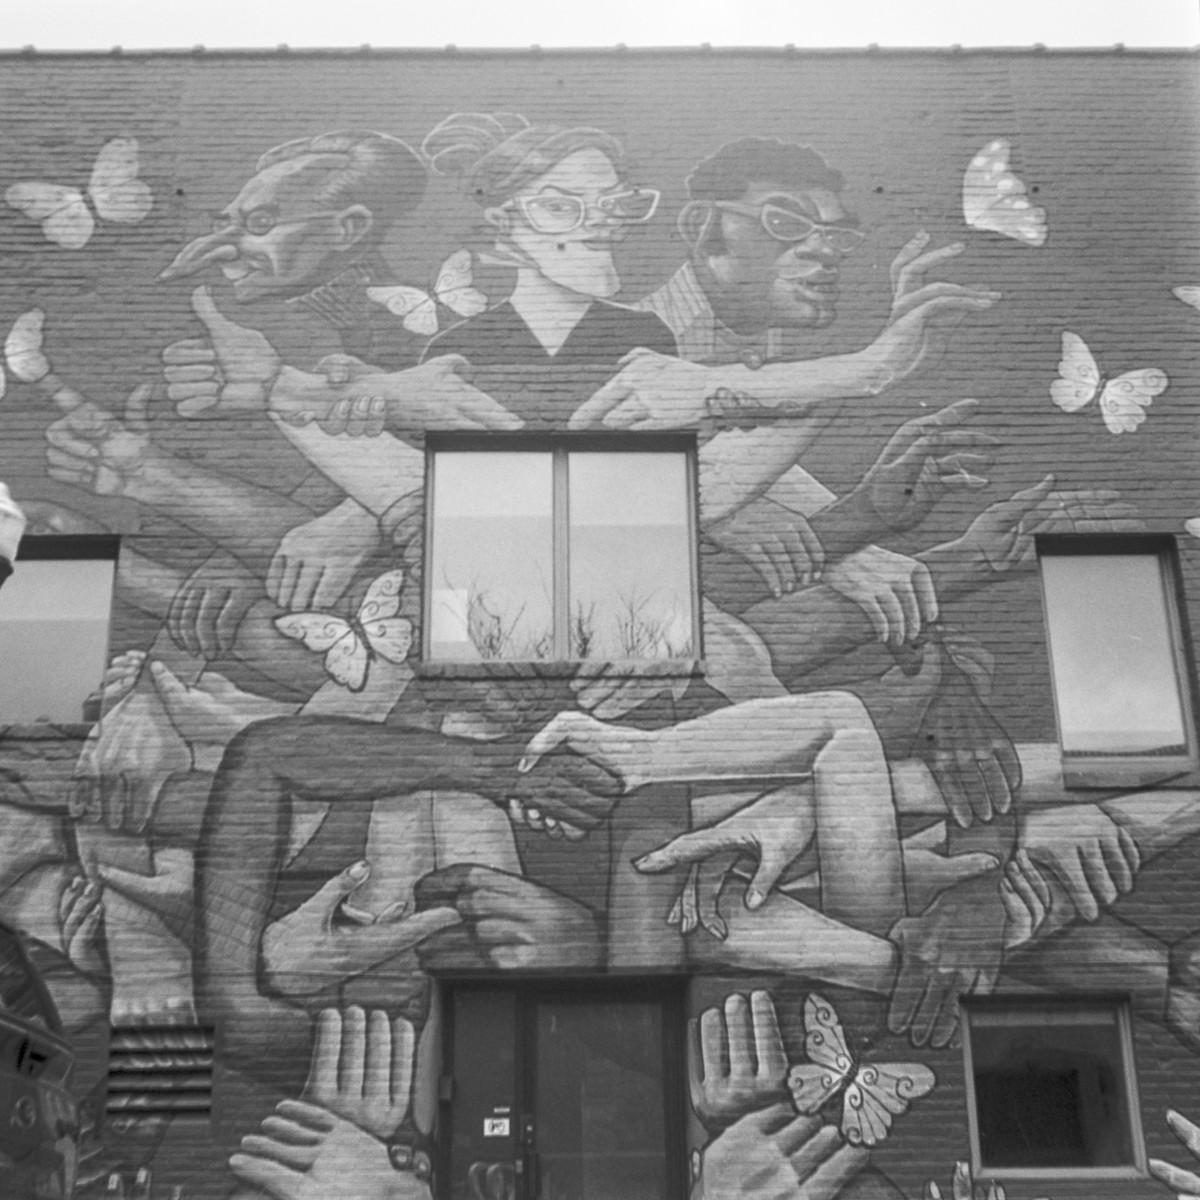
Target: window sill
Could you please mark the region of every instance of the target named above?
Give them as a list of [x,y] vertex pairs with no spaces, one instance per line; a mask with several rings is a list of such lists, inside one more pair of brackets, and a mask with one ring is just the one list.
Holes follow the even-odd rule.
[[84,740],[91,734],[95,723],[91,722],[15,721],[8,723],[0,723],[0,740],[9,739],[34,740],[42,739],[65,740]]
[[583,675],[594,677],[643,679],[654,678],[674,679],[702,677],[706,669],[702,659],[664,659],[660,660],[572,660],[512,661],[492,660],[473,662],[427,661],[417,664],[416,673],[419,678],[481,680],[514,679],[573,679]]
[[1146,1171],[1134,1165],[1104,1167],[1034,1168],[979,1167],[972,1172],[974,1180],[985,1182],[994,1181],[998,1183],[1029,1182],[1091,1182],[1113,1180],[1144,1180],[1148,1178]]
[[1175,756],[1165,757],[1133,755],[1126,757],[1094,756],[1062,756],[1061,763],[1063,783],[1066,788],[1106,790],[1150,787],[1169,783],[1185,786],[1200,784],[1200,776],[1195,759],[1189,756]]

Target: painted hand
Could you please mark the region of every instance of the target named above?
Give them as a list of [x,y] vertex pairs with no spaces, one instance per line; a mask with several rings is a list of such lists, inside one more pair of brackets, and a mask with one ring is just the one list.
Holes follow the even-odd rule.
[[[950,1200],[1006,1200],[1006,1191],[1002,1185],[994,1181],[986,1185],[975,1185],[968,1162],[960,1161],[955,1164],[955,1169],[951,1181]],[[943,1200],[944,1194],[937,1182],[932,1180],[927,1182],[923,1191],[923,1200]]]
[[759,990],[747,996],[734,992],[726,997],[723,1008],[707,1008],[698,1020],[689,1021],[688,1059],[690,1096],[693,1109],[710,1132],[727,1127],[747,1114],[787,1099],[786,1078],[788,1064],[773,1002],[768,992]]
[[240,1150],[229,1158],[230,1169],[241,1181],[262,1188],[277,1200],[329,1200],[334,1196],[352,1200],[432,1200],[427,1171],[394,1167],[387,1145],[373,1135],[321,1108],[299,1101],[284,1101],[262,1123],[260,1133],[243,1137]]
[[703,540],[717,550],[731,553],[746,560],[758,573],[776,598],[815,581],[821,574],[825,562],[824,549],[805,519],[764,498],[759,498],[708,524],[702,530]]
[[105,886],[155,913],[172,933],[188,946],[193,943],[194,925],[194,861],[192,851],[180,847],[163,846],[151,849],[151,874],[144,874],[98,862],[96,869]]
[[342,596],[362,565],[380,547],[380,529],[378,521],[372,514],[357,504],[346,502],[313,519],[290,530],[283,536],[269,566],[266,582],[267,594],[283,608],[292,611],[331,608]]
[[1072,805],[1023,813],[1018,828],[1018,843],[1034,863],[1044,868],[1066,892],[1079,916],[1088,921],[1095,921],[1103,910],[1132,889],[1141,861],[1139,850],[1130,832],[1116,822],[1097,805]]
[[182,1185],[172,1185],[167,1188],[155,1189],[152,1170],[147,1167],[139,1167],[131,1179],[121,1173],[114,1172],[108,1176],[104,1195],[106,1200],[183,1200],[184,1190]]
[[95,977],[106,975],[109,969],[105,952],[104,931],[104,914],[101,885],[80,875],[69,880],[60,897],[58,913],[61,933],[62,948],[73,965],[84,975]]
[[384,1140],[394,1136],[408,1113],[416,1041],[412,1024],[401,1016],[390,1020],[386,1013],[375,1009],[368,1013],[354,1005],[341,1012],[332,1008],[323,1010],[318,1019],[309,1073],[302,1098]]
[[193,763],[191,751],[174,727],[158,695],[140,686],[109,710],[88,736],[75,769],[69,797],[69,810],[72,817],[106,825],[112,830],[141,835],[150,823],[167,780],[173,773],[191,770]]
[[1005,949],[1012,949],[1032,939],[1042,925],[1052,906],[1052,892],[1042,872],[1032,861],[1025,850],[1019,848],[1006,865],[1001,886],[1001,897],[1006,917]]
[[939,612],[937,597],[930,573],[923,562],[875,546],[867,546],[840,560],[826,570],[822,581],[852,602],[866,614],[878,639],[885,644],[894,648],[915,642],[927,625],[937,620]]
[[718,374],[707,367],[645,349],[634,349],[622,358],[619,372],[573,413],[568,426],[572,430],[606,429],[647,431],[677,429],[697,426],[710,417],[709,397],[720,387]]
[[162,354],[168,396],[180,416],[188,418],[224,417],[234,413],[263,411],[271,385],[281,366],[281,360],[263,334],[232,322],[218,310],[207,286],[200,286],[192,292],[192,309],[205,327],[206,337],[181,340],[167,347]]
[[869,1151],[845,1142],[834,1125],[822,1125],[817,1117],[797,1116],[790,1103],[777,1103],[743,1116],[704,1148],[693,1182],[690,1200],[834,1200],[869,1161]]
[[368,926],[348,920],[343,911],[344,900],[368,878],[370,865],[361,860],[334,877],[295,910],[269,925],[263,934],[261,950],[264,976],[276,991],[289,996],[305,996],[356,975],[404,951],[411,950],[427,937],[461,921],[459,913],[447,903],[408,916],[403,908]]
[[423,967],[430,970],[459,968],[532,969],[544,964],[559,967],[595,967],[602,962],[603,952],[596,916],[579,902],[519,876],[477,865],[458,864],[426,874],[416,885],[418,917],[451,906],[461,919],[460,927],[446,929],[424,942],[418,950]]
[[234,558],[222,550],[213,554],[191,573],[172,599],[167,616],[167,629],[175,643],[190,654],[212,660],[229,653],[234,647],[241,622],[253,606],[263,598],[262,583]]
[[[699,864],[717,856],[726,866],[743,854],[751,856],[758,864],[745,896],[746,907],[752,910],[759,908],[788,866],[810,846],[816,833],[811,789],[806,786],[787,786],[765,793],[714,825],[683,834],[635,861],[634,867],[642,873],[660,873],[685,864]],[[714,931],[718,936],[725,936],[722,928]]]
[[942,893],[920,916],[901,918],[888,934],[899,952],[899,965],[889,1007],[888,1022],[891,1032],[898,1034],[908,1031],[913,1045],[948,1046],[957,1029],[959,996],[990,993],[1000,970],[1004,930],[1004,910],[1001,903],[998,872],[991,871]]
[[[1177,1194],[1177,1200],[1194,1200],[1200,1193],[1200,1174],[1177,1167],[1163,1160],[1151,1158],[1148,1163],[1150,1174],[1166,1187]],[[1168,1110],[1166,1118],[1170,1129],[1195,1160],[1200,1161],[1200,1127],[1174,1110]]]
[[946,547],[956,557],[977,563],[990,575],[1000,576],[1032,567],[1036,560],[1036,535],[1052,533],[1104,533],[1135,532],[1145,529],[1145,523],[1136,517],[1136,506],[1121,500],[1118,491],[1103,489],[1063,491],[1054,489],[1054,475],[1048,475],[1038,483],[988,507],[974,519],[964,534]]
[[82,398],[47,428],[47,472],[53,479],[87,489],[100,496],[136,496],[148,463],[154,454],[149,433],[148,409],[153,389],[152,384],[142,384],[132,390],[126,401],[123,419]]
[[871,390],[878,392],[914,373],[932,354],[940,353],[949,332],[969,314],[986,311],[1002,297],[997,291],[943,281],[925,282],[925,275],[932,268],[962,252],[961,243],[926,253],[929,237],[923,230],[901,249],[892,266],[893,304],[888,323],[873,343],[859,354],[875,381]]
[[1011,810],[1013,798],[1021,782],[1021,762],[1009,738],[982,702],[965,673],[948,663],[937,691],[926,712],[915,738],[916,752],[928,766],[938,786],[950,816],[963,829],[977,821],[988,822]]
[[978,413],[979,401],[963,399],[931,414],[909,420],[899,427],[848,499],[860,502],[871,516],[888,530],[905,531],[917,526],[948,491],[977,490],[986,486],[989,480],[982,473],[992,464],[989,448],[997,443],[995,437],[960,427]]

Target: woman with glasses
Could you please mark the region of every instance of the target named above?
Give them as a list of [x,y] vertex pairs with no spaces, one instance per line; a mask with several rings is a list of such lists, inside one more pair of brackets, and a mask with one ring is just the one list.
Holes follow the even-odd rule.
[[675,338],[659,317],[608,302],[621,289],[613,251],[632,225],[649,221],[658,206],[658,191],[630,186],[624,175],[623,152],[616,140],[598,129],[531,125],[516,114],[456,114],[443,121],[426,137],[422,147],[435,172],[462,177],[468,192],[483,206],[486,223],[496,232],[495,256],[516,267],[516,283],[508,300],[434,337],[424,357],[458,353],[476,365],[515,366],[536,365],[615,366],[627,352],[639,346],[675,356]]

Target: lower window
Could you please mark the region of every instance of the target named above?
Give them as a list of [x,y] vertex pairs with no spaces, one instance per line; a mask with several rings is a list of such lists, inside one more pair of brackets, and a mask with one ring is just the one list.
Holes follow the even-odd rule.
[[1117,1002],[974,1003],[965,1009],[964,1043],[974,1169],[982,1173],[1076,1176],[1129,1175],[1144,1168],[1127,1009]]

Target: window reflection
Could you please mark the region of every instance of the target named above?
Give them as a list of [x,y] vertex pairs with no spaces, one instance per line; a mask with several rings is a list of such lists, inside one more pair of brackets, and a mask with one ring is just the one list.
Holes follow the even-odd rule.
[[684,451],[606,451],[559,448],[538,451],[441,451],[434,456],[428,626],[430,656],[439,660],[652,659],[688,658],[695,654],[689,463]]
[[430,649],[433,657],[446,660],[545,659],[553,655],[552,457],[549,452],[442,452],[436,455],[433,496],[434,528],[431,561],[430,608]]
[[681,453],[629,452],[577,452],[569,455],[570,566],[570,657],[607,659],[684,658],[693,654],[687,464]]
[[1167,596],[1161,556],[1146,554],[1047,554],[1041,560],[1052,665],[1062,748],[1068,754],[1142,754],[1186,752],[1187,736],[1177,668],[1172,616]]
[[63,724],[84,720],[84,701],[100,682],[105,669],[115,562],[109,558],[22,559],[6,583],[0,601],[0,661],[5,666],[0,676],[0,723],[25,723],[46,720]]

